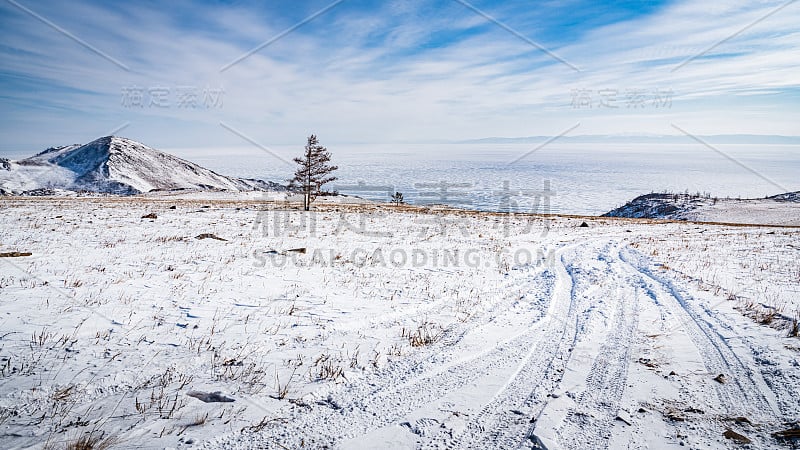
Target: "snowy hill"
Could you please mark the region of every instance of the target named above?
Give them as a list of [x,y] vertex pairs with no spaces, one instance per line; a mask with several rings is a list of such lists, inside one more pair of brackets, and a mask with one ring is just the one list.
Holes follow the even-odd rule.
[[154,149],[133,140],[112,136],[106,136],[84,145],[72,145],[50,148],[32,157],[17,161],[0,160],[0,193],[25,194],[41,192],[53,192],[57,190],[84,191],[127,195],[166,190],[175,190],[274,191],[285,190],[284,186],[268,181],[227,177],[172,155]]
[[685,194],[664,194],[655,193],[639,196],[622,206],[602,215],[607,217],[647,218],[709,222],[785,225],[800,225],[800,191],[786,193],[760,199],[721,199],[708,196]]

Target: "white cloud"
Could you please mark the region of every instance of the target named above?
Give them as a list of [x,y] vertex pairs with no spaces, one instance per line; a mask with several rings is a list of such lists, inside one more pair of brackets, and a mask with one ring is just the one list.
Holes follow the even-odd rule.
[[[647,16],[594,29],[553,51],[583,70],[578,73],[463,7],[462,15],[434,16],[395,1],[376,11],[321,16],[221,73],[219,68],[286,29],[279,20],[241,8],[210,7],[181,2],[176,9],[188,8],[199,22],[163,11],[126,6],[110,7],[71,2],[36,11],[132,68],[128,73],[7,3],[1,7],[5,46],[0,52],[5,72],[45,79],[44,85],[57,86],[48,92],[27,92],[9,85],[2,90],[14,100],[3,107],[16,116],[3,126],[4,147],[30,142],[38,148],[50,134],[75,137],[68,142],[89,140],[97,130],[130,120],[129,135],[154,146],[234,145],[242,141],[218,125],[220,119],[266,144],[296,142],[312,130],[332,141],[397,141],[556,134],[581,120],[581,133],[664,132],[671,122],[697,124],[693,131],[708,133],[727,132],[797,134],[798,107],[780,99],[781,95],[798,95],[800,50],[800,6],[791,5],[673,72],[679,63],[737,32],[782,4],[774,2],[731,2],[714,6],[701,2],[680,2]],[[121,104],[122,88],[130,86],[219,86],[225,89],[222,108],[190,110],[175,108],[126,108]],[[597,111],[572,108],[571,89],[619,89],[671,89],[674,93],[672,109],[661,111]],[[522,33],[536,40],[536,29]],[[59,116],[58,109],[80,111]]]

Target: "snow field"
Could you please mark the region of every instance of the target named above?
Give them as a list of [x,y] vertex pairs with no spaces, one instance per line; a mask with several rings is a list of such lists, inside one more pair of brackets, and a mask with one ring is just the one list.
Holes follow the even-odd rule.
[[[518,448],[543,443],[550,448],[679,447],[726,448],[734,444],[722,434],[730,428],[762,448],[778,445],[772,434],[798,421],[798,341],[776,322],[766,325],[743,313],[742,302],[752,295],[790,315],[796,288],[795,230],[589,219],[547,219],[371,206],[324,204],[312,217],[276,202],[159,198],[7,199],[2,202],[0,252],[29,251],[30,257],[0,259],[0,440],[4,447],[62,446],[83,436],[112,440],[119,448],[283,448],[335,446],[346,448]],[[217,391],[234,402],[205,403],[196,397]],[[759,283],[748,290],[740,286],[758,275]]]

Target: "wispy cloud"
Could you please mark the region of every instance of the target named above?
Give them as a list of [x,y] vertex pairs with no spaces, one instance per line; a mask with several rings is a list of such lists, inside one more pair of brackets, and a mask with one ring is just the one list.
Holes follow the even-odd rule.
[[[155,146],[235,145],[237,138],[219,127],[220,120],[252,131],[252,138],[267,145],[297,141],[313,130],[329,141],[400,141],[434,139],[462,139],[489,136],[554,135],[580,120],[583,133],[670,132],[670,122],[698,123],[693,129],[704,134],[732,132],[794,134],[800,117],[798,72],[800,4],[787,4],[782,10],[741,31],[785,2],[731,2],[712,6],[703,2],[660,3],[643,11],[639,6],[602,6],[587,2],[500,3],[485,1],[470,2],[514,30],[581,68],[578,73],[455,1],[396,1],[366,5],[362,2],[343,2],[220,73],[220,68],[332,2],[312,1],[296,9],[287,4],[226,6],[181,0],[168,10],[151,3],[106,4],[101,2],[37,3],[15,0],[130,69],[126,70],[7,2],[0,3],[0,25],[3,31],[0,77],[3,115],[1,151],[23,147],[33,150],[58,143],[88,141],[99,131],[130,121],[125,134]],[[674,94],[670,110],[574,108],[572,90],[670,89]],[[175,108],[175,90],[189,86],[222,89],[222,104],[212,108]],[[123,89],[133,86],[171,89],[173,107],[123,106]]]

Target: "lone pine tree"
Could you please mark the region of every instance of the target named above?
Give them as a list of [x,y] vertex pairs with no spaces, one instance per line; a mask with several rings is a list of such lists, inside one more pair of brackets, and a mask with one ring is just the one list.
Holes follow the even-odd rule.
[[399,205],[404,203],[404,199],[403,194],[399,192],[395,192],[391,197],[391,202],[394,204],[399,206]]
[[294,178],[290,181],[290,187],[300,190],[303,194],[303,204],[304,210],[309,211],[311,202],[322,193],[322,186],[337,179],[336,177],[331,175],[338,167],[330,164],[331,155],[327,148],[319,144],[317,136],[312,134],[308,137],[303,156],[293,160],[300,166],[295,170]]

